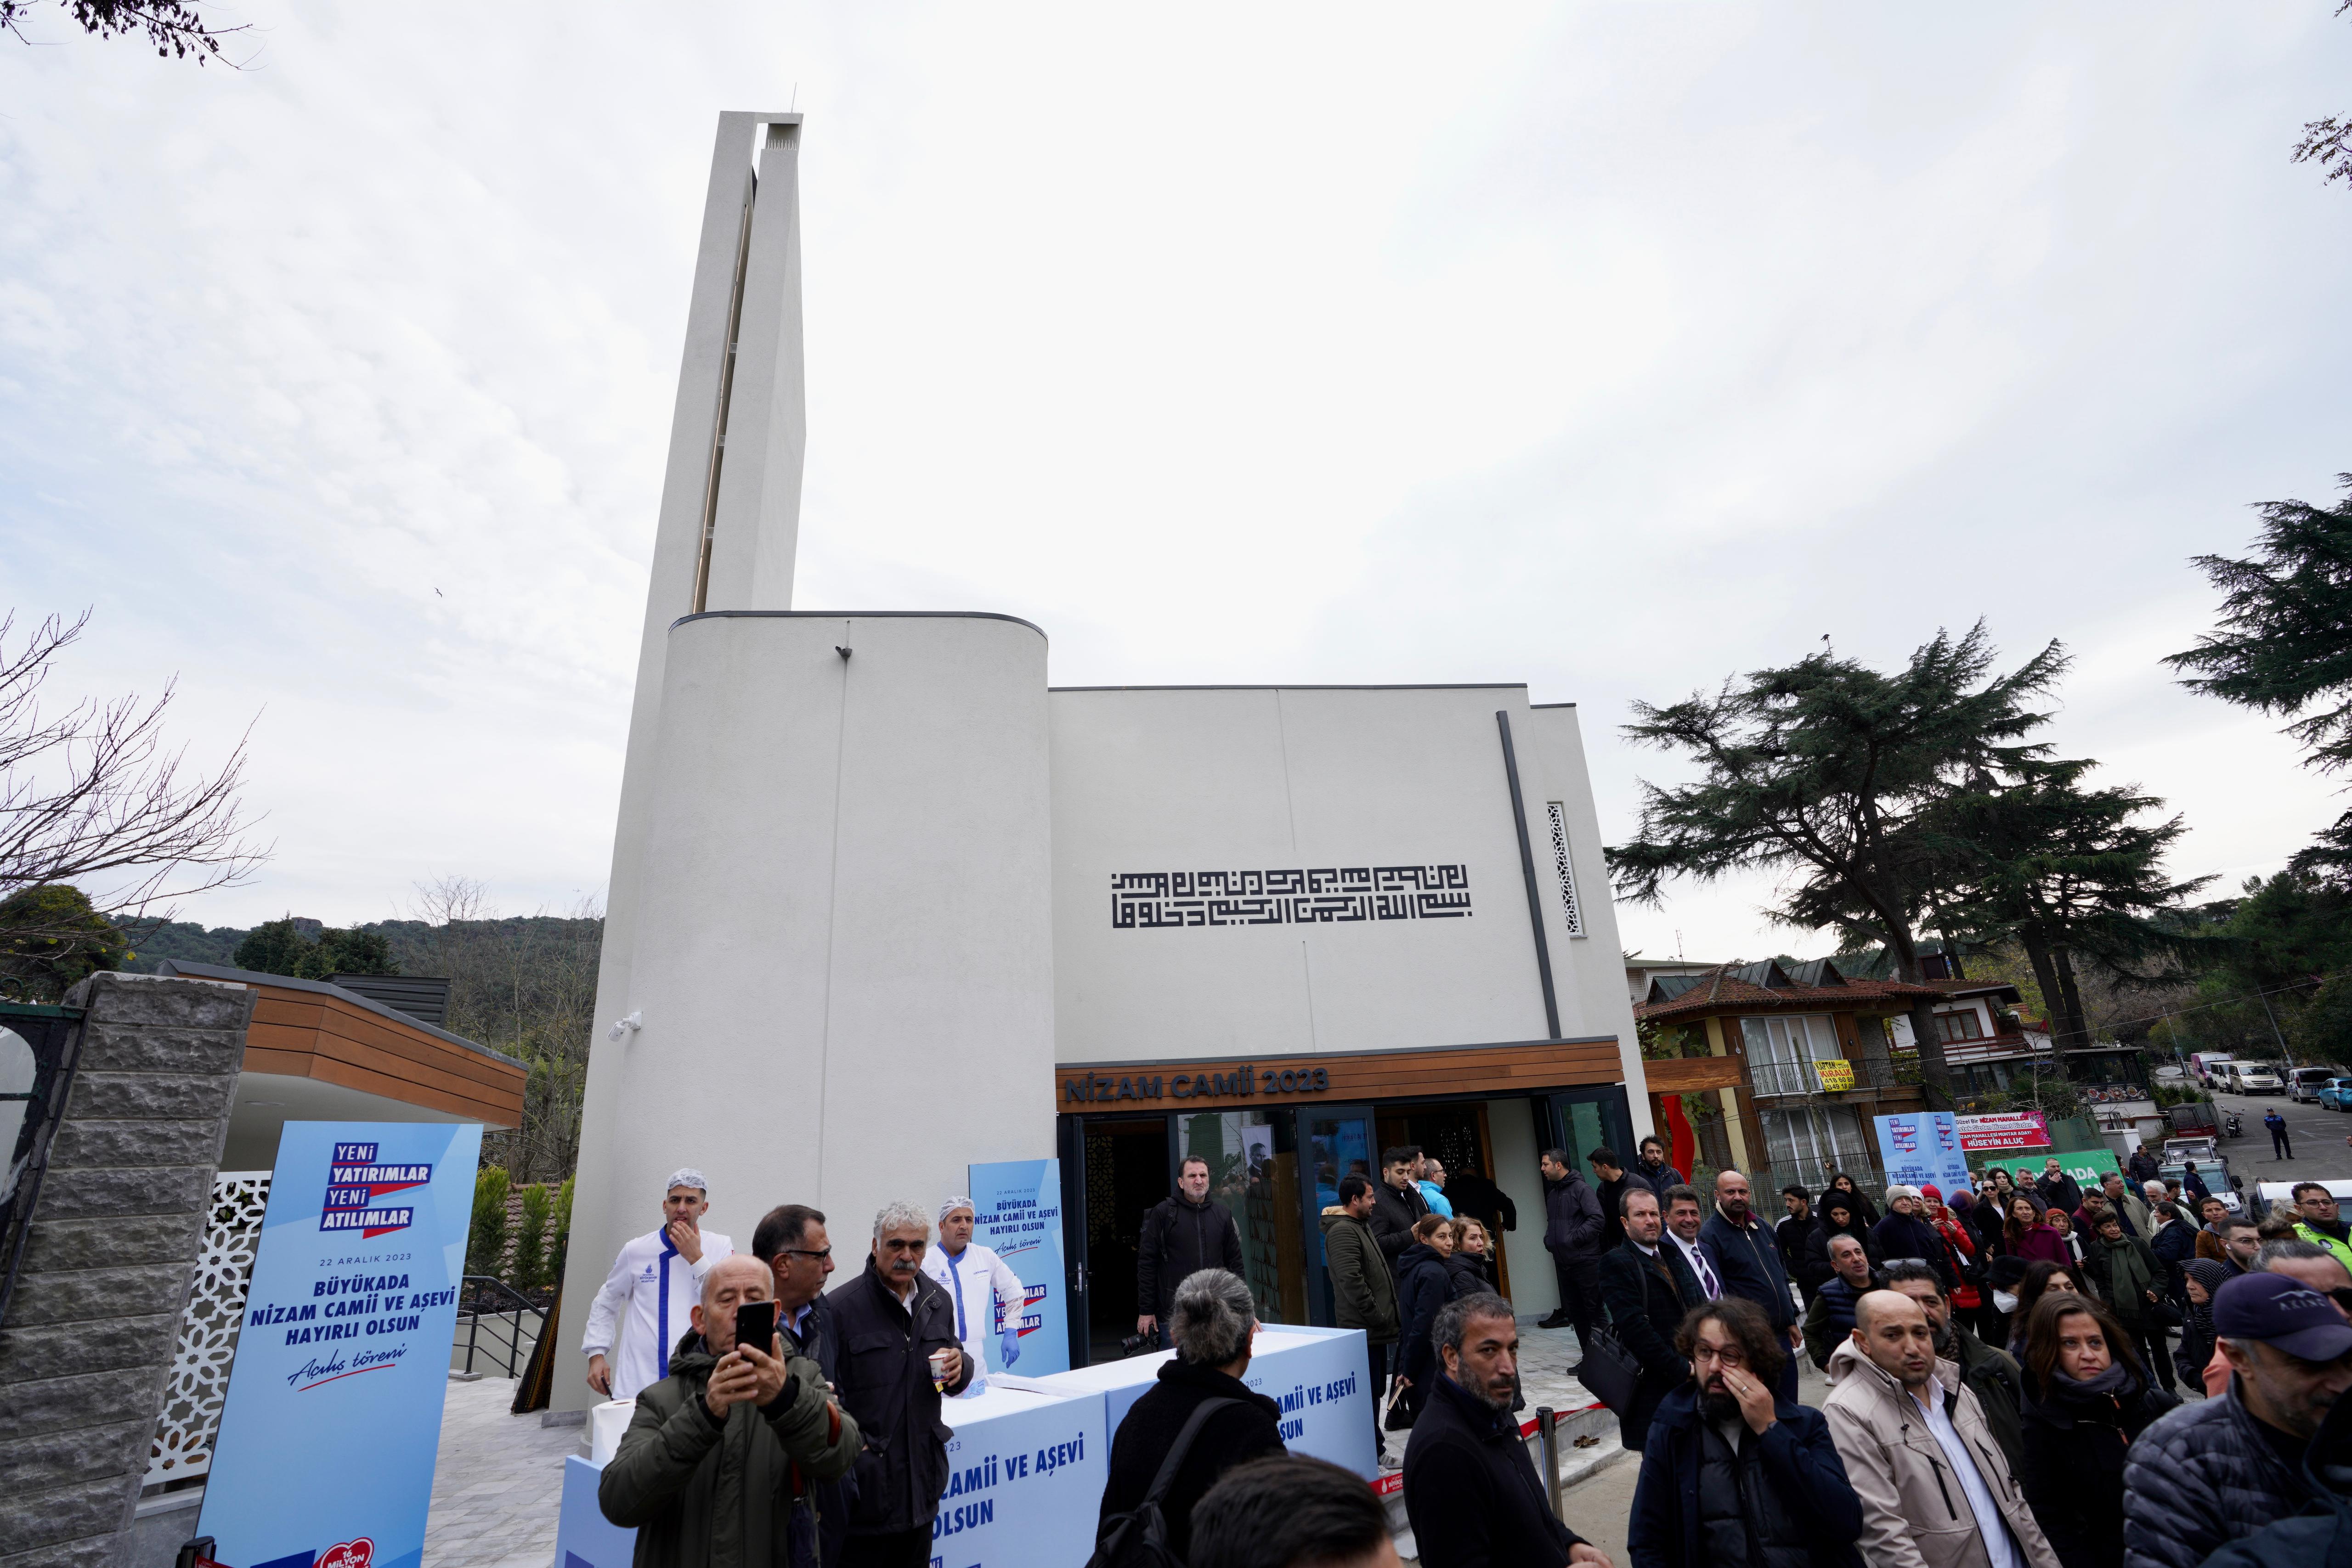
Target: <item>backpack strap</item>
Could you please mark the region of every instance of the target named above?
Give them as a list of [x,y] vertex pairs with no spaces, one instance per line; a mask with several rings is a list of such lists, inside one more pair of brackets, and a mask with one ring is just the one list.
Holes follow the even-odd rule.
[[1216,1397],[1203,1401],[1194,1408],[1177,1435],[1139,1507],[1159,1503],[1166,1493],[1195,1438],[1209,1418],[1225,1407],[1242,1406],[1243,1401],[1229,1397]]

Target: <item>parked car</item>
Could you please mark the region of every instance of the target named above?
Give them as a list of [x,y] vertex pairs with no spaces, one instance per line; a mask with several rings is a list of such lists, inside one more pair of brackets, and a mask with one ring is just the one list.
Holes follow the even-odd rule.
[[2286,1087],[2290,1099],[2299,1103],[2318,1103],[2321,1091],[2330,1081],[2348,1075],[2346,1068],[2339,1065],[2294,1068],[2286,1075]]
[[2330,1078],[2320,1088],[2316,1096],[2317,1103],[2323,1108],[2339,1111],[2352,1111],[2352,1076]]
[[2247,1094],[2281,1093],[2284,1089],[2284,1082],[2276,1066],[2264,1063],[2240,1062],[2232,1064],[2231,1072],[2231,1087],[2238,1092]]
[[[2201,1180],[2211,1194],[2222,1200],[2232,1217],[2246,1213],[2242,1179],[2229,1171],[2226,1157],[2210,1151],[2213,1145],[2206,1140],[2170,1139],[2166,1142],[2158,1173],[2163,1179],[2185,1181],[2187,1163],[2193,1159]],[[2203,1153],[2196,1145],[2202,1145]]]

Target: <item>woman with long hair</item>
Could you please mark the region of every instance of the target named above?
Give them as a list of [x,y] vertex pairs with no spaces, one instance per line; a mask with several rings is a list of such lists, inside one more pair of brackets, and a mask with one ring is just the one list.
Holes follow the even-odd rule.
[[[1832,1193],[1842,1193],[1851,1203],[1856,1215],[1865,1228],[1875,1225],[1882,1217],[1881,1212],[1860,1189],[1853,1177],[1844,1171],[1832,1172],[1828,1186],[1822,1190],[1822,1200],[1826,1201]],[[1817,1202],[1816,1212],[1821,1207]]]
[[2124,1560],[2124,1464],[2128,1445],[2177,1399],[2152,1393],[2126,1332],[2104,1305],[2076,1292],[2044,1291],[2027,1317],[2022,1356],[2024,1463],[2019,1478],[2032,1512],[2063,1568],[2119,1568]]
[[2032,1262],[2045,1261],[2064,1265],[2073,1263],[2072,1254],[2056,1233],[2044,1223],[2044,1212],[2021,1192],[2009,1197],[2001,1250]]
[[2228,1265],[2202,1258],[2192,1258],[2181,1263],[2184,1298],[2179,1347],[2175,1355],[2175,1364],[2184,1382],[2194,1387],[2204,1387],[2206,1369],[2213,1358],[2217,1343],[2211,1311],[2212,1296],[2231,1276]]
[[2031,1313],[2043,1294],[2054,1291],[2061,1293],[2080,1294],[2094,1300],[2084,1276],[2057,1262],[2043,1260],[2030,1265],[2017,1289],[2018,1302],[2011,1315],[2011,1333],[2006,1348],[2014,1358],[2022,1356]]
[[1458,1217],[1452,1222],[1453,1249],[1444,1260],[1450,1290],[1449,1300],[1461,1300],[1470,1295],[1495,1291],[1490,1239],[1483,1224],[1475,1218]]

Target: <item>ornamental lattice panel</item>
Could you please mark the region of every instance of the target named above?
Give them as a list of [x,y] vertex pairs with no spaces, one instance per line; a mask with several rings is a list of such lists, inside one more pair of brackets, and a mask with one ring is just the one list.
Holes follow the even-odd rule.
[[147,1486],[206,1474],[222,1411],[266,1208],[271,1172],[219,1172],[215,1178],[203,1247],[178,1338],[165,1400],[156,1428],[145,1478]]

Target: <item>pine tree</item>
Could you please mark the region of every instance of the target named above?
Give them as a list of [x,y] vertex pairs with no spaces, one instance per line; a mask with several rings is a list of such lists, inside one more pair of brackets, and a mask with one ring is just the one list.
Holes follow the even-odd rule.
[[[1685,876],[1703,882],[1742,869],[1770,869],[1794,873],[1795,884],[1770,914],[1796,926],[1825,928],[1886,947],[1898,979],[1923,979],[1916,930],[1931,888],[1916,821],[1972,769],[2000,777],[2047,750],[2021,740],[2048,718],[2023,705],[2051,688],[2068,661],[2054,642],[2010,674],[1989,675],[1995,654],[1981,622],[1958,641],[1941,632],[1891,675],[1822,652],[1786,667],[1759,671],[1664,709],[1637,702],[1629,737],[1692,758],[1703,770],[1698,782],[1664,789],[1644,781],[1638,838],[1607,852],[1619,892],[1637,902],[1657,902],[1664,881]],[[1949,1103],[1949,1073],[1928,1001],[1912,1012],[1924,1085],[1939,1103]]]

